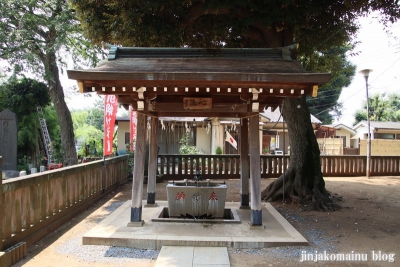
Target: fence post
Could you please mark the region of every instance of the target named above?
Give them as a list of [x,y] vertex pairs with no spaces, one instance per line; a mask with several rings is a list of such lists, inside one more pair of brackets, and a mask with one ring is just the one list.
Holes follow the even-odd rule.
[[103,156],[103,160],[102,175],[102,190],[103,194],[105,193],[106,189],[106,165],[105,156]]
[[[2,176],[2,172],[0,169],[0,251],[2,251],[3,247],[3,227],[2,218],[4,218],[5,213],[4,215],[3,202],[3,191]],[[2,158],[0,155],[0,166],[2,166]]]

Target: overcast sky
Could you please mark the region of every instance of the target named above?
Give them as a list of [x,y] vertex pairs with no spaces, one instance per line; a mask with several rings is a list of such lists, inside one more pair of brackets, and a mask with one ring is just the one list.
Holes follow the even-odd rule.
[[[347,125],[352,126],[354,122],[354,114],[356,110],[362,108],[366,100],[366,87],[364,77],[358,71],[365,69],[372,69],[368,80],[369,88],[369,97],[375,94],[384,92],[391,93],[400,93],[400,86],[399,82],[400,70],[400,40],[397,40],[393,37],[389,37],[383,28],[383,26],[378,23],[376,19],[370,18],[361,18],[360,22],[362,26],[357,39],[361,43],[356,46],[355,51],[360,51],[359,55],[355,56],[349,57],[350,61],[357,66],[357,72],[350,86],[343,89],[339,101],[342,101],[344,105],[343,116],[339,122]],[[394,37],[400,38],[400,23],[398,23],[391,28]]]

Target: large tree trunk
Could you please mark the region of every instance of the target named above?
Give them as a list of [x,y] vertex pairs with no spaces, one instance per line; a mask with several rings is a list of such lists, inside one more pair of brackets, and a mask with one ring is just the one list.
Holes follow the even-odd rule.
[[56,55],[50,51],[46,56],[46,59],[44,63],[47,75],[49,75],[47,81],[48,79],[49,90],[50,96],[55,108],[60,126],[63,163],[64,166],[68,166],[73,165],[78,163],[77,155],[76,153],[72,118],[69,110],[64,99],[64,95],[63,88],[60,81],[59,76],[59,71],[58,67],[56,63]]
[[310,113],[306,103],[305,96],[298,98],[286,98],[283,102],[282,114],[287,123],[290,142],[290,164],[285,174],[281,176],[267,187],[262,193],[262,199],[269,201],[274,201],[284,196],[290,197],[293,203],[302,204],[304,208],[315,210],[335,210],[339,208],[325,188],[325,183],[321,171],[320,156],[320,152],[312,126],[310,118]]

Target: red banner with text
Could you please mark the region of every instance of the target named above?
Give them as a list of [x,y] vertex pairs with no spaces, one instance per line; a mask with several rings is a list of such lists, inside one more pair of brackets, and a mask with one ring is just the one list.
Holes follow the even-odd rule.
[[136,111],[133,111],[132,106],[129,106],[130,116],[130,141],[129,146],[130,144],[130,150],[133,151],[135,150],[136,131],[137,120],[137,116]]
[[103,152],[104,156],[107,156],[111,154],[113,149],[113,142],[114,128],[116,115],[118,107],[118,103],[117,98],[113,95],[106,95],[105,97],[104,110],[104,137]]

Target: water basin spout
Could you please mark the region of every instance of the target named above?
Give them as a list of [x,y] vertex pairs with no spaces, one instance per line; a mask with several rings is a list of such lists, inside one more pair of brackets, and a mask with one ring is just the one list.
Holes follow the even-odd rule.
[[202,180],[201,174],[200,171],[196,171],[196,175],[195,173],[193,180],[197,182],[201,180]]

